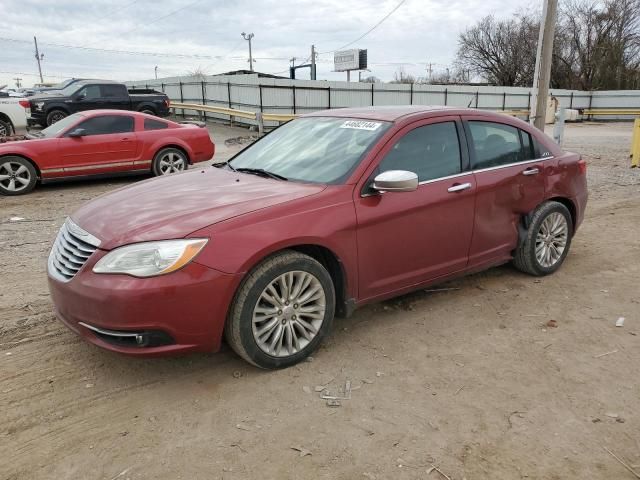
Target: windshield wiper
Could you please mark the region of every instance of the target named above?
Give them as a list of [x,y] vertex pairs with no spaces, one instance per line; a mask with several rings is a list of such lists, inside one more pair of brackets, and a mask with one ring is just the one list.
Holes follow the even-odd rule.
[[240,167],[235,169],[235,171],[257,175],[275,179],[279,180],[288,181],[288,178],[278,174],[259,168]]
[[237,170],[233,168],[229,162],[230,161],[225,161],[221,162],[217,162],[210,165],[216,168],[220,168],[226,166],[228,166],[232,171],[236,171]]

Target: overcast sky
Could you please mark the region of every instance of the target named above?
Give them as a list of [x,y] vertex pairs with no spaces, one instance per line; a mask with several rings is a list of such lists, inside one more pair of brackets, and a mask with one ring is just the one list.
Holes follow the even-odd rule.
[[[311,44],[315,44],[319,52],[329,52],[357,39],[397,6],[400,0],[115,0],[1,0],[0,7],[0,84],[15,84],[14,77],[21,77],[26,87],[38,81],[32,36],[37,35],[43,59],[42,66],[45,81],[58,81],[72,76],[126,80],[153,79],[156,64],[159,77],[183,75],[199,68],[210,74],[248,67],[248,46],[239,33],[254,32],[253,47],[256,71],[288,75],[289,58],[297,57],[300,63],[309,57]],[[368,48],[370,74],[389,81],[401,63],[406,72],[418,76],[425,76],[427,63],[432,63],[434,72],[443,70],[453,61],[459,33],[485,15],[492,14],[503,18],[532,5],[527,0],[406,0],[393,14],[363,39],[347,48]],[[333,52],[319,55],[318,79],[345,79],[346,74],[333,72]],[[155,53],[159,56],[100,52],[89,48]],[[299,70],[298,78],[309,78],[308,70]],[[163,54],[193,56],[183,58]],[[68,48],[52,44],[86,48]]]

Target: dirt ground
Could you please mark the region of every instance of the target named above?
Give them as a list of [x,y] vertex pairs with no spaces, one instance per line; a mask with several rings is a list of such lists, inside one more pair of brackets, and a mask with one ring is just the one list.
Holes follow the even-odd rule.
[[[580,124],[567,128],[565,147],[582,153],[588,161],[591,197],[585,221],[577,235],[564,267],[553,276],[537,279],[519,273],[506,266],[444,285],[452,290],[418,293],[361,309],[348,319],[337,321],[332,335],[310,361],[280,372],[261,371],[244,363],[230,351],[173,358],[140,360],[112,354],[81,341],[54,318],[46,284],[45,264],[48,250],[63,219],[85,201],[136,179],[107,180],[42,187],[25,197],[0,198],[0,478],[5,479],[340,479],[625,479],[634,477],[607,450],[640,473],[640,187],[640,169],[628,169],[631,124]],[[217,160],[228,158],[239,146],[224,147],[224,139],[247,134],[246,130],[213,125],[212,132],[219,147]],[[338,408],[328,407],[315,390],[320,385],[335,393],[349,379],[353,395]],[[617,317],[626,317],[623,327],[615,328]]]

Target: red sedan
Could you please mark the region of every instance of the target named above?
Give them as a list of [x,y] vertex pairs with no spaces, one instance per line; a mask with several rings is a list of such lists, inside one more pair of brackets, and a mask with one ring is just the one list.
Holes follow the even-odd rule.
[[0,145],[0,193],[7,195],[25,194],[32,190],[38,181],[44,182],[63,178],[121,174],[125,172],[149,172],[159,176],[187,169],[189,164],[208,160],[214,155],[214,146],[206,129],[193,124],[181,124],[142,113],[113,110],[94,110],[71,115],[39,132],[28,135],[24,140],[7,142]]
[[509,262],[527,274],[540,276],[554,273],[566,259],[574,235],[583,218],[587,200],[586,165],[578,154],[562,151],[553,141],[527,123],[501,114],[471,110],[412,106],[332,110],[307,115],[283,125],[218,167],[142,183],[104,195],[80,208],[63,224],[51,252],[48,265],[49,284],[57,315],[68,327],[100,347],[135,355],[154,355],[175,352],[218,350],[223,336],[241,357],[262,368],[279,368],[298,363],[316,349],[330,328],[335,315],[349,315],[357,306],[392,297],[461,275]]

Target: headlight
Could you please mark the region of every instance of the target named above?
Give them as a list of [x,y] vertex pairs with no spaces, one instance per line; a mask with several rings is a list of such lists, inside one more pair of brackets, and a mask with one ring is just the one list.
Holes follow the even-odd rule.
[[115,249],[99,260],[93,268],[93,272],[98,273],[126,274],[138,277],[148,277],[166,274],[177,270],[191,262],[207,243],[208,239],[186,239],[182,240],[170,240],[133,244]]

